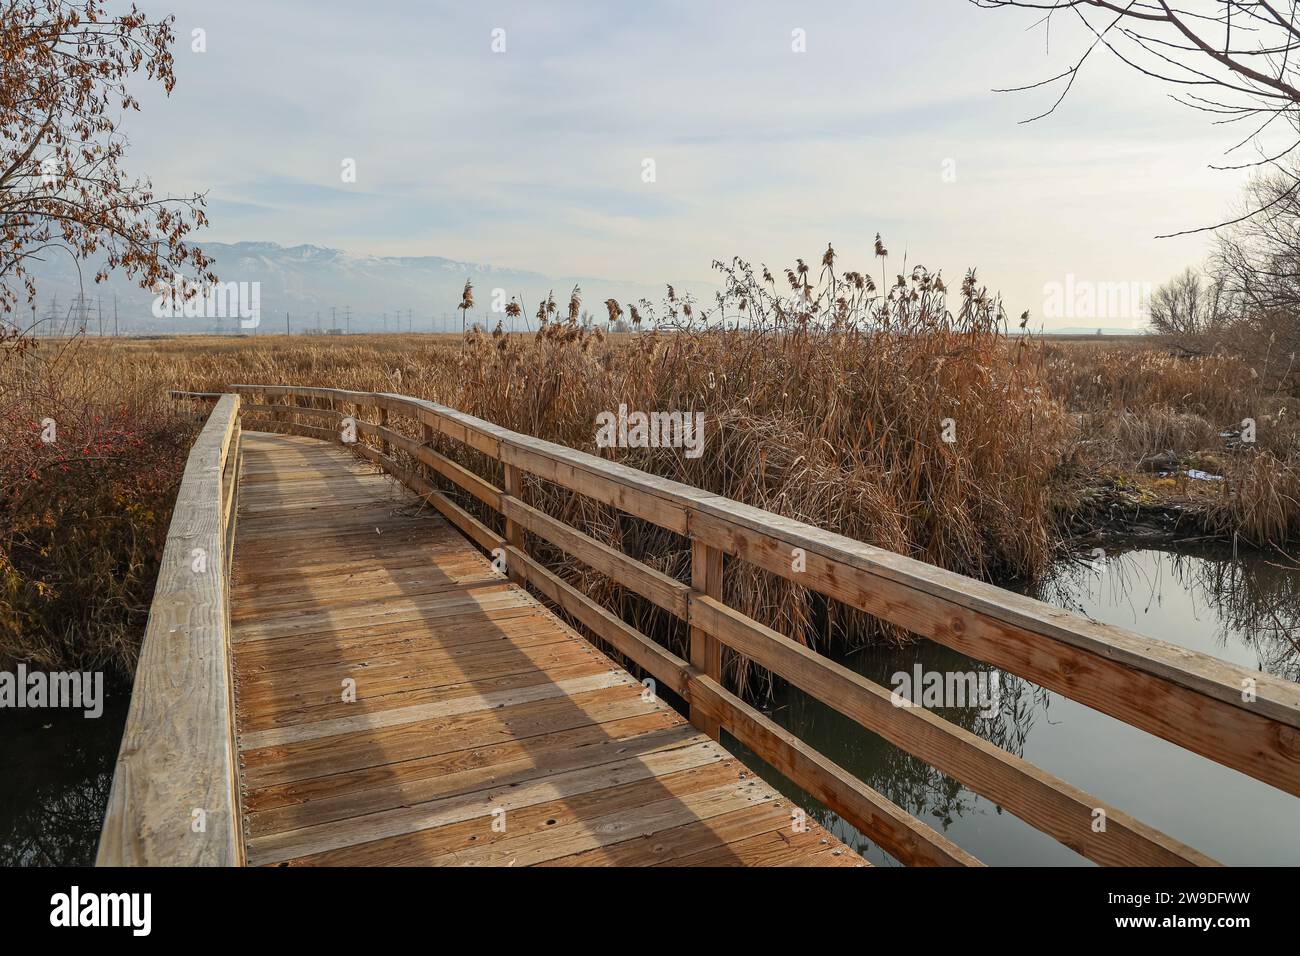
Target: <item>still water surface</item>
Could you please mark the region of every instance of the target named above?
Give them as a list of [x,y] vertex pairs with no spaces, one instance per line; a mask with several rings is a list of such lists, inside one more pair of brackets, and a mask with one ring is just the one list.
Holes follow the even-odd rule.
[[[998,672],[998,714],[981,719],[976,708],[937,710],[941,715],[1226,864],[1300,865],[1300,820],[1293,797],[1014,676]],[[1227,548],[1211,547],[1180,553],[1149,549],[1110,553],[1104,562],[1062,561],[1034,596],[1105,622],[1293,681],[1300,679],[1300,565],[1282,556],[1234,555]],[[769,711],[773,719],[989,865],[1090,865],[1088,861],[973,792],[796,689],[779,690]],[[925,671],[988,672],[997,670],[932,642],[923,641],[905,648],[866,648],[839,658],[843,664],[892,689],[891,675],[921,666]],[[844,821],[823,808],[817,819],[880,866],[895,862]],[[759,773],[806,807],[815,806],[809,798],[747,755]]]
[[105,685],[103,714],[91,720],[79,709],[7,710],[0,712],[0,866],[91,865],[94,858],[130,696],[130,685]]

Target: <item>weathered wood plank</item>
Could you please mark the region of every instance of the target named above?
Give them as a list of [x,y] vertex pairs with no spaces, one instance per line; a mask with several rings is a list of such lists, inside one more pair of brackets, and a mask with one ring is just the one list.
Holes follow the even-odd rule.
[[242,864],[228,649],[222,469],[237,423],[239,398],[231,394],[220,398],[190,453],[175,505],[140,654],[128,713],[96,858],[97,865],[233,866]]

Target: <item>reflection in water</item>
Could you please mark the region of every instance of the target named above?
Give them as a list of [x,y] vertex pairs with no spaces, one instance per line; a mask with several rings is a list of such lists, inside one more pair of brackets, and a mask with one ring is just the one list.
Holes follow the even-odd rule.
[[[1170,601],[1184,605],[1200,620],[1215,624],[1211,654],[1298,683],[1300,677],[1300,562],[1287,555],[1255,555],[1234,557],[1227,545],[1199,548],[1194,555],[1155,549],[1112,554],[1102,563],[1079,559],[1062,561],[1035,596],[1050,603],[1086,614],[1099,604],[1131,611],[1134,622]],[[1170,576],[1173,586],[1164,585],[1162,577]],[[1153,635],[1171,641],[1172,637],[1152,631]]]
[[[1213,595],[1222,621],[1221,640],[1224,646],[1230,644],[1236,635],[1243,636],[1258,656],[1259,667],[1268,674],[1300,683],[1300,589],[1296,586],[1300,565],[1286,557],[1287,565],[1274,560],[1245,563],[1229,560],[1199,562],[1190,572],[1199,576],[1199,588]],[[1189,562],[1179,557],[1175,562],[1177,572],[1185,573]]]
[[[862,730],[857,723],[800,692],[782,688],[771,716],[784,726],[800,728],[800,735],[821,750],[821,741],[840,741],[836,761],[854,768],[864,782],[916,816],[934,817],[946,825],[974,810],[977,797],[954,780],[874,734]],[[982,717],[978,706],[933,708],[937,715],[1019,756],[1036,719],[1046,715],[1047,693],[1029,683],[939,645],[927,642],[914,648],[865,648],[840,662],[888,689],[893,689],[892,674],[911,671],[918,662],[925,672],[969,672],[998,675],[997,713],[990,718]],[[838,822],[832,814],[818,820]]]
[[[980,718],[977,708],[934,708],[937,714],[1227,863],[1300,864],[1300,830],[1294,826],[1294,798],[1014,676],[1001,673],[999,712],[992,720]],[[1235,559],[1228,548],[1204,548],[1181,554],[1150,549],[1111,554],[1106,561],[1064,560],[1034,596],[1105,622],[1291,680],[1300,678],[1300,653],[1295,644],[1300,618],[1300,570],[1290,559],[1243,555]],[[782,686],[774,695],[771,717],[889,798],[989,864],[1087,864],[1085,860],[954,781],[796,689]],[[995,669],[924,639],[904,648],[868,648],[849,654],[840,662],[888,688],[892,674],[919,666],[930,672],[989,672]],[[818,807],[817,820],[878,864],[890,864],[889,857],[831,812]],[[746,760],[813,814],[815,802],[746,753]]]
[[129,698],[129,690],[108,689],[102,716],[87,720],[80,710],[0,710],[0,820],[0,866],[50,865],[88,865],[93,864]]

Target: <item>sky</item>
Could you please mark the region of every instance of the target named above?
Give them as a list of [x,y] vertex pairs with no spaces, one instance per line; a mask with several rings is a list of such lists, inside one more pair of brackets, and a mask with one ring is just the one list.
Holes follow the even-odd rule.
[[[1238,199],[1244,173],[1214,171],[1235,135],[1169,98],[1167,89],[1105,57],[1091,58],[1063,105],[1045,120],[1021,123],[1051,105],[1052,91],[994,92],[1040,80],[1066,69],[1086,39],[1062,21],[1048,37],[1030,11],[984,11],[963,0],[859,0],[855,2],[462,2],[295,0],[138,0],[146,13],[176,15],[177,87],[168,99],[152,89],[126,123],[132,172],[147,173],[161,191],[208,193],[211,240],[308,243],[376,255],[439,256],[549,274],[684,284],[712,281],[711,261],[738,256],[779,270],[800,256],[815,263],[832,242],[843,267],[882,272],[871,251],[878,232],[890,251],[889,276],[917,264],[942,272],[951,287],[971,267],[1015,316],[1028,308],[1036,325],[1129,327],[1143,322],[1139,308],[1113,304],[1088,311],[1074,291],[1088,286],[1146,290],[1205,258],[1207,236],[1159,240],[1157,234],[1219,222]],[[344,161],[355,161],[355,182],[344,182]]]

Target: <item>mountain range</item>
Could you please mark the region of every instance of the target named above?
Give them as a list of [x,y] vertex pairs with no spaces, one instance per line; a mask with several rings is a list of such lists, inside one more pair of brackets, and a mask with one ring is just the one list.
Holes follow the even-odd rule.
[[[599,321],[608,318],[604,301],[612,297],[625,305],[646,297],[657,304],[664,296],[665,286],[592,277],[548,276],[541,273],[431,256],[371,256],[308,244],[286,247],[273,242],[203,243],[203,251],[214,260],[213,270],[223,283],[257,283],[260,325],[241,331],[283,333],[287,325],[293,333],[334,327],[360,333],[388,330],[459,331],[462,319],[458,309],[465,280],[473,282],[475,307],[468,312],[468,321],[490,328],[504,318],[504,306],[515,296],[524,314],[512,322],[515,329],[536,328],[537,303],[553,291],[561,314],[565,314],[573,285],[581,286],[584,310]],[[98,285],[92,280],[100,263],[93,259],[77,264],[67,253],[57,252],[29,267],[37,285],[36,317],[43,332],[86,324],[88,331],[112,334],[115,310],[120,334],[241,332],[238,316],[157,317],[154,294],[119,274]],[[700,286],[695,293],[712,298],[713,286]],[[80,308],[77,296],[84,290],[85,309]]]

